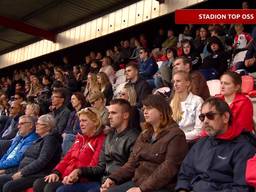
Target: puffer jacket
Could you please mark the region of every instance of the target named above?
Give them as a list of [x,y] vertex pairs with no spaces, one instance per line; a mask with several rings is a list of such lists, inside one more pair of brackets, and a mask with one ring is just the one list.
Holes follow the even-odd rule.
[[75,169],[81,167],[92,166],[96,166],[98,162],[100,153],[105,139],[105,135],[102,133],[98,135],[93,137],[89,137],[85,135],[78,134],[74,143],[61,162],[54,168],[53,172],[60,176],[62,178],[63,178],[68,175]]
[[120,184],[130,180],[132,180],[135,184],[138,187],[144,192],[149,192],[158,190],[163,189],[167,189],[171,190],[174,189],[179,168],[187,152],[187,145],[184,133],[179,128],[177,124],[174,122],[162,129],[162,131],[157,135],[156,139],[152,142],[153,129],[147,129],[141,133],[136,142],[133,148],[133,151],[130,156],[128,161],[125,165],[109,176],[110,179],[114,180],[116,184]]

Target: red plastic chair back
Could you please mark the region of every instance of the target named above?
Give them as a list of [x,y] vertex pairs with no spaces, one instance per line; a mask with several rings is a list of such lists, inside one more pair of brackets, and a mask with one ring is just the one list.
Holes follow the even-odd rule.
[[252,76],[246,75],[244,76],[242,76],[242,93],[248,94],[248,93],[254,89],[254,78]]

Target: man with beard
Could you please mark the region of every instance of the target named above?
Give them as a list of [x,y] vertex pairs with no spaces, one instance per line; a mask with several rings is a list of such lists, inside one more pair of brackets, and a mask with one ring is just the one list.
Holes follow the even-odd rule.
[[178,177],[178,181],[176,187],[176,191],[180,192],[197,191],[195,192],[240,191],[249,191],[249,187],[246,185],[245,178],[245,169],[247,160],[255,154],[255,147],[250,142],[248,133],[242,133],[237,137],[233,137],[235,126],[230,126],[232,121],[232,114],[227,103],[218,98],[210,97],[203,103],[200,116],[199,117],[207,134],[207,136],[198,141],[191,149],[182,164]]

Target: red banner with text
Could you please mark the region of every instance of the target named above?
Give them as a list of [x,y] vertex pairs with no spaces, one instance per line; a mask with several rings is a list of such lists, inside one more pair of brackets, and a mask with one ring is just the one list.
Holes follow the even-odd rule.
[[176,10],[175,13],[175,20],[176,24],[227,24],[256,24],[256,9],[251,9],[223,10],[195,9],[183,9],[181,10]]

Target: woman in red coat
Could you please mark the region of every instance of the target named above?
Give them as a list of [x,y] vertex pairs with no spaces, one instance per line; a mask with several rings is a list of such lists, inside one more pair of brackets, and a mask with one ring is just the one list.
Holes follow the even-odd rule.
[[62,182],[65,182],[69,175],[72,171],[79,167],[84,167],[88,166],[92,167],[97,165],[102,146],[104,142],[105,136],[102,131],[102,127],[101,120],[99,113],[93,108],[85,108],[78,112],[79,119],[80,123],[80,127],[82,134],[78,134],[74,143],[70,149],[64,157],[54,169],[51,174],[41,179],[38,179],[34,184],[33,189],[35,192],[40,191],[55,192],[58,187],[62,185]]
[[249,98],[241,93],[241,89],[242,81],[240,75],[234,72],[232,72],[228,71],[222,75],[220,79],[221,83],[221,95],[220,97],[224,99],[229,105],[230,108],[232,112],[232,125],[230,126],[234,126],[234,129],[229,129],[229,131],[223,137],[224,140],[226,136],[229,139],[235,138],[243,132],[252,132],[254,128],[253,123],[253,107],[252,103]]

